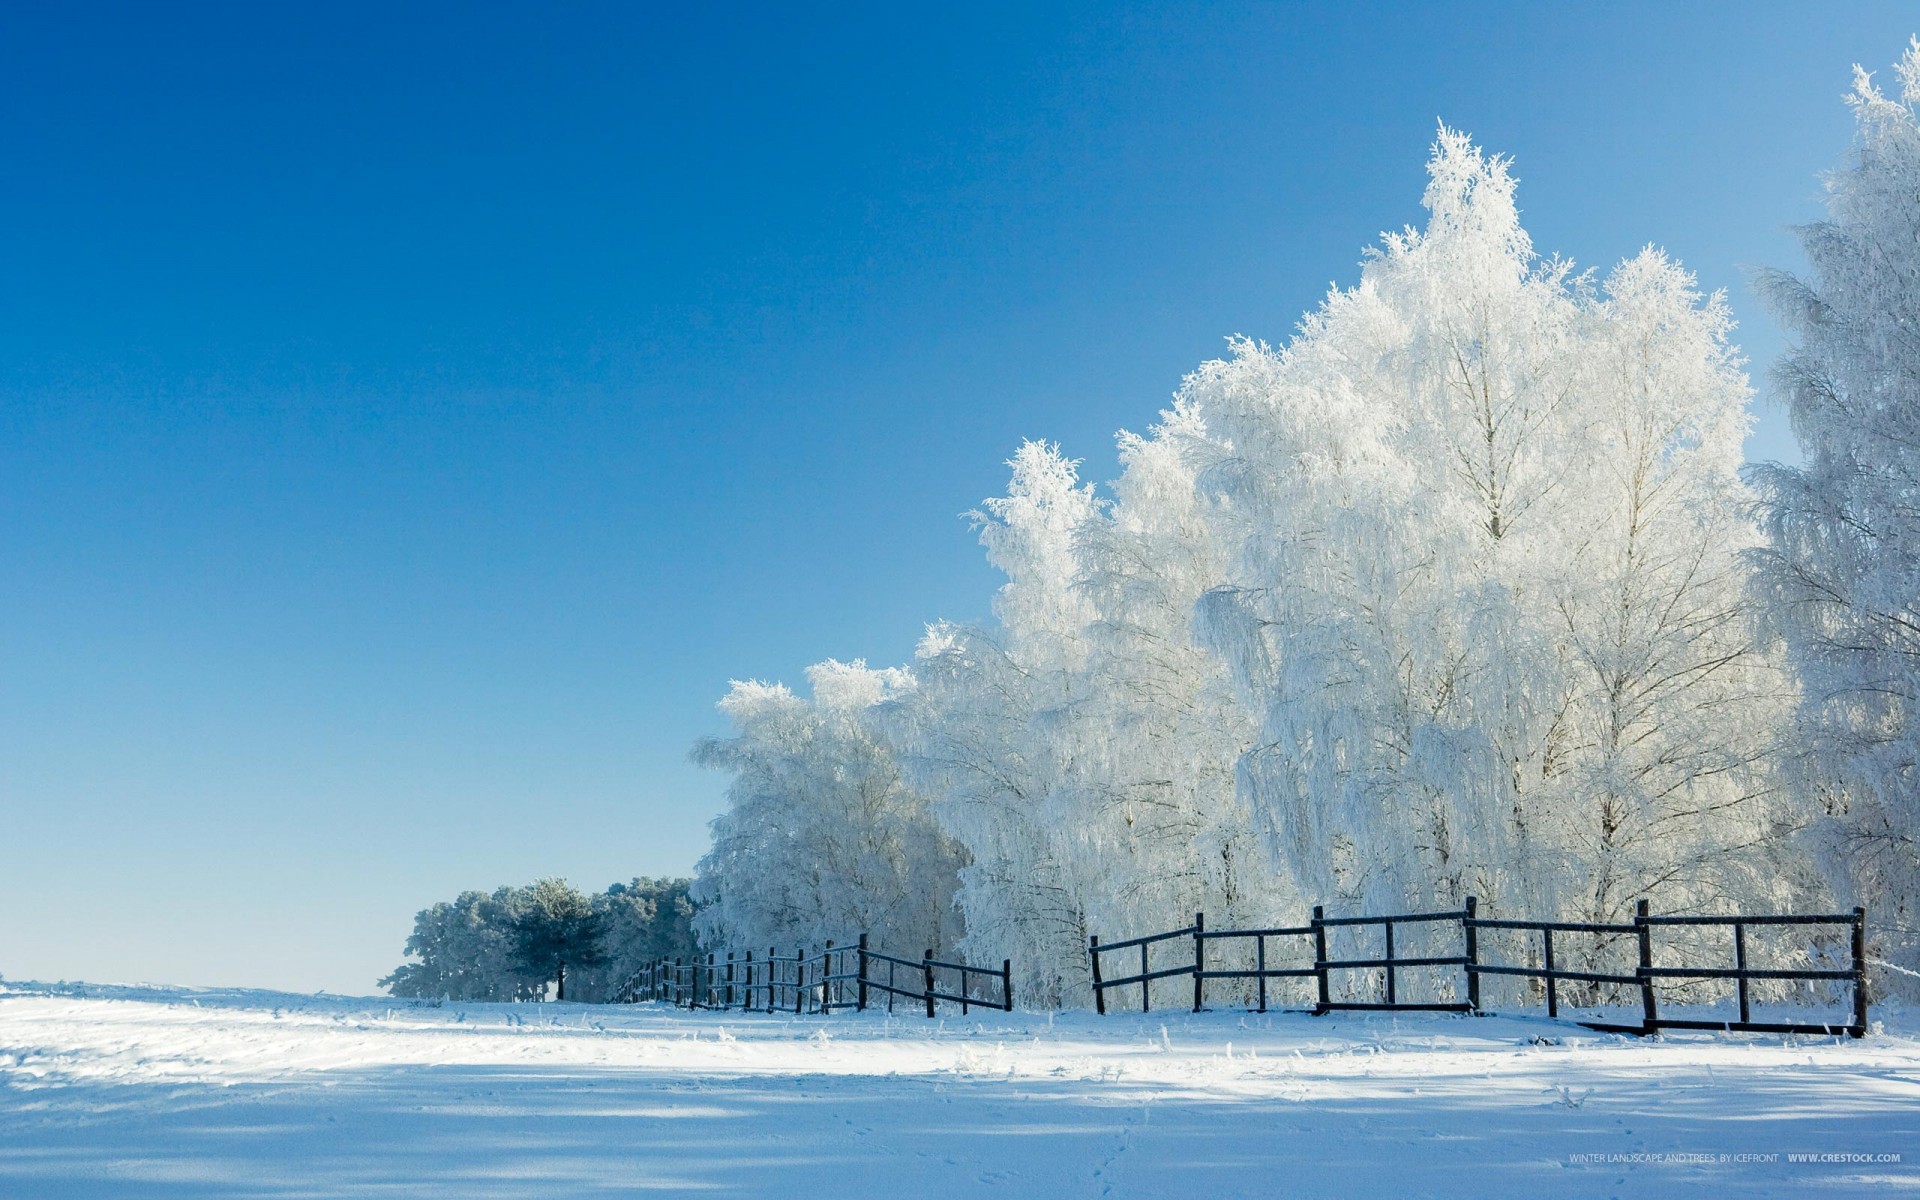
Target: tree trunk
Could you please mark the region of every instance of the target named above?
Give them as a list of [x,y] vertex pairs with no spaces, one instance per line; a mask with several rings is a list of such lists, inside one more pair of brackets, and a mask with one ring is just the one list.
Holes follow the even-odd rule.
[[557,968],[557,988],[556,1001],[565,1001],[565,983],[566,975],[564,962],[560,962]]

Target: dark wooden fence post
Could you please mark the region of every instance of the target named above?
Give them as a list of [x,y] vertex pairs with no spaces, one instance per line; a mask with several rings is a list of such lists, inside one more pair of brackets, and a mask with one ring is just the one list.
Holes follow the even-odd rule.
[[1089,941],[1089,952],[1094,995],[1097,1014],[1104,1015],[1106,1011],[1099,950],[1099,940],[1097,935],[1091,935]]
[[746,950],[745,955],[745,984],[741,1007],[743,1011],[751,1010],[754,987],[754,956],[752,950]]
[[867,984],[869,934],[863,931],[858,938],[857,959],[857,1011],[865,1011],[868,1005],[868,982]]
[[1385,999],[1388,1004],[1397,1003],[1394,933],[1394,923],[1389,920],[1384,922],[1385,965]]
[[717,954],[709,953],[707,960],[706,983],[703,1007],[712,1009],[718,976],[718,969],[716,964]]
[[1747,964],[1744,930],[1744,924],[1736,921],[1733,926],[1736,969],[1739,973],[1737,980],[1738,1003],[1741,1023],[1748,1023],[1751,1019],[1750,1015],[1748,978],[1746,974]]
[[1202,1010],[1205,966],[1205,932],[1203,912],[1196,912],[1194,927],[1194,950],[1193,1011],[1197,1013]]
[[1267,1010],[1266,944],[1265,935],[1256,936],[1256,961],[1258,1000],[1258,1011],[1264,1014]]
[[1001,971],[1001,979],[1003,986],[1003,1006],[1005,1012],[1013,1012],[1013,995],[1011,985],[1010,959],[1003,959]]
[[1327,940],[1324,924],[1324,905],[1315,905],[1312,911],[1311,925],[1315,941],[1316,962],[1315,967],[1318,997],[1316,1012],[1320,1014],[1327,1012],[1330,1001],[1329,977],[1327,967]]
[[768,1003],[766,1011],[771,1015],[776,1009],[777,956],[777,946],[770,946],[767,957],[767,995]]
[[1465,900],[1464,942],[1467,982],[1467,997],[1470,1010],[1476,1013],[1480,1010],[1479,995],[1479,978],[1477,948],[1477,927],[1471,923],[1477,919],[1477,899],[1469,895]]
[[935,1015],[934,977],[933,956],[933,950],[929,948],[923,953],[923,965],[926,1011],[926,1016],[932,1019]]
[[1548,1015],[1550,1019],[1557,1019],[1557,979],[1555,973],[1555,960],[1552,928],[1543,929],[1543,949]]
[[794,978],[794,1012],[798,1016],[804,1012],[805,992],[805,955],[804,944],[796,946]]
[[1867,1016],[1868,1000],[1865,941],[1865,907],[1856,906],[1853,911],[1853,921],[1851,933],[1851,946],[1853,959],[1854,1021],[1849,1033],[1851,1037],[1862,1038],[1868,1033]]
[[1657,1007],[1652,978],[1651,927],[1648,922],[1649,902],[1643,899],[1637,902],[1634,922],[1638,940],[1639,972],[1643,1009],[1643,1032],[1650,1035],[1658,1031]]
[[835,973],[834,966],[835,956],[833,940],[829,939],[825,941],[820,975],[821,997],[821,1013],[831,1015],[833,1007],[833,994],[838,984],[831,978]]

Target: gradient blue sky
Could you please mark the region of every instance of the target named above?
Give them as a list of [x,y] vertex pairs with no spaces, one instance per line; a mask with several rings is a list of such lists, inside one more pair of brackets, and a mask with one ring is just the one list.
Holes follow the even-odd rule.
[[[1847,146],[1849,66],[1889,66],[1920,22],[1912,5],[1743,5],[983,6],[914,15],[899,7],[551,6],[541,10],[260,5],[8,6],[0,26],[0,701],[0,973],[362,991],[396,962],[414,909],[463,889],[556,874],[595,888],[633,875],[689,872],[722,789],[684,759],[730,677],[795,678],[818,657],[905,660],[925,620],[983,616],[995,583],[958,514],[998,490],[1019,438],[1056,438],[1105,478],[1115,429],[1146,426],[1185,372],[1239,331],[1277,341],[1384,229],[1417,220],[1424,156],[1439,118],[1516,159],[1527,223],[1541,248],[1602,266],[1654,241],[1731,295],[1748,353],[1763,366],[1781,337],[1743,286],[1744,266],[1798,261],[1785,225],[1817,213],[1817,177]],[[1765,415],[1753,455],[1791,453],[1782,420]]]

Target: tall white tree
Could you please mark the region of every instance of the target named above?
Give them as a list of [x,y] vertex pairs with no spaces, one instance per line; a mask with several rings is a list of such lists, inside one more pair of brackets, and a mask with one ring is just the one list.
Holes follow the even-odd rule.
[[1788,406],[1804,457],[1802,466],[1768,464],[1754,470],[1771,545],[1759,555],[1766,596],[1803,682],[1799,719],[1808,744],[1803,776],[1829,816],[1821,841],[1841,891],[1868,906],[1884,951],[1909,970],[1920,968],[1920,39],[1913,41],[1898,66],[1899,96],[1887,95],[1858,67],[1850,98],[1858,133],[1847,163],[1826,177],[1828,218],[1798,231],[1810,268],[1804,279],[1775,271],[1760,279],[1794,342],[1772,371],[1775,390]]
[[727,811],[713,822],[713,846],[700,864],[692,895],[700,906],[695,929],[706,945],[746,948],[812,946],[864,932],[895,952],[949,947],[960,938],[960,921],[952,901],[963,854],[935,825],[923,797],[905,783],[892,750],[873,726],[876,709],[914,686],[908,672],[829,660],[808,669],[812,699],[800,698],[781,685],[737,681],[719,706],[735,725],[736,737],[704,740],[693,750],[695,762],[731,772]]
[[1079,529],[1099,512],[1090,487],[1079,485],[1074,465],[1048,445],[1028,442],[1015,457],[1010,491],[974,515],[990,561],[1009,578],[993,602],[999,625],[990,629],[943,623],[930,628],[918,652],[916,693],[893,708],[892,727],[918,787],[931,798],[942,825],[968,852],[959,895],[968,928],[964,951],[982,961],[1008,957],[1020,965],[1019,992],[1033,1003],[1056,1004],[1063,999],[1063,972],[1082,955],[1088,933],[1086,898],[1099,885],[1076,848],[1080,833],[1055,788],[1069,770],[1062,728],[1076,719],[1074,699],[1086,652],[1083,633],[1094,612],[1076,587],[1079,571],[1073,543]]
[[1245,341],[1188,380],[1184,399],[1207,422],[1218,513],[1242,548],[1229,582],[1202,602],[1203,623],[1261,726],[1240,771],[1247,797],[1308,891],[1377,910],[1452,903],[1471,892],[1516,912],[1616,919],[1642,896],[1676,909],[1778,901],[1786,817],[1772,764],[1785,712],[1786,680],[1755,644],[1740,553],[1754,542],[1737,473],[1748,402],[1720,298],[1701,299],[1688,276],[1653,250],[1621,265],[1601,284],[1535,252],[1519,222],[1509,167],[1444,128],[1430,164],[1427,228],[1388,236],[1353,290],[1334,292],[1283,352]]
[[[1213,540],[1178,439],[1121,435],[1123,472],[1110,503],[1099,501],[1055,447],[1028,442],[1013,459],[1010,491],[977,515],[990,559],[1009,579],[996,600],[994,628],[937,625],[924,641],[917,670],[922,686],[897,711],[896,736],[943,823],[970,852],[960,898],[968,920],[967,951],[985,962],[1006,957],[1021,965],[1020,992],[1043,1003],[1087,1003],[1087,936],[1167,928],[1204,909],[1228,924],[1269,917],[1291,893],[1253,837],[1231,771],[1251,732],[1221,667],[1190,636],[1192,604],[1219,579],[1226,555]],[[1191,413],[1167,413],[1167,429],[1192,421]]]

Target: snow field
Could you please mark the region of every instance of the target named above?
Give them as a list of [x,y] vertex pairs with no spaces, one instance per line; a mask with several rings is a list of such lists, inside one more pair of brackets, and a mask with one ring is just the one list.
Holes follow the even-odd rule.
[[[939,1019],[877,1013],[826,1018],[680,1012],[655,1006],[424,1004],[245,991],[9,985],[0,990],[0,1194],[8,1197],[473,1196],[676,1194],[954,1196],[1668,1196],[1850,1195],[1920,1187],[1920,1041],[1902,1031],[1861,1040],[1702,1036],[1638,1042],[1542,1020],[1432,1016],[980,1014]],[[1789,1162],[1795,1152],[1907,1161]]]

